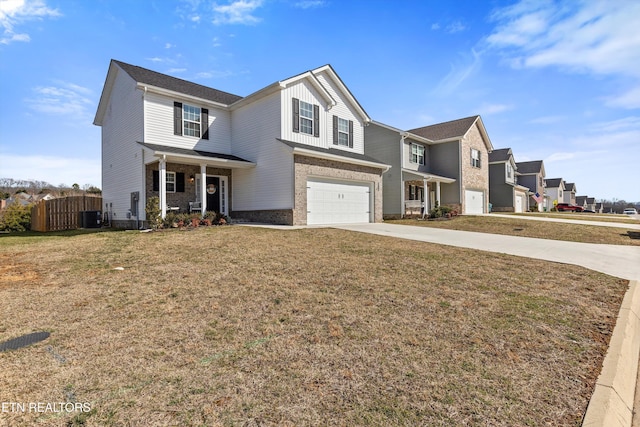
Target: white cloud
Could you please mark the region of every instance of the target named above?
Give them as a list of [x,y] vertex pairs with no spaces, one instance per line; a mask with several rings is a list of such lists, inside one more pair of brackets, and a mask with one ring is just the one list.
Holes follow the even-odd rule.
[[[636,86],[638,87],[628,89],[627,91],[621,94],[615,96],[605,97],[605,105],[612,107],[618,107],[628,109],[636,109],[640,108],[640,86]],[[640,64],[637,65],[640,67]]]
[[57,115],[72,115],[78,117],[89,117],[92,111],[93,106],[93,102],[90,98],[92,92],[88,89],[71,83],[56,81],[57,86],[39,86],[32,89],[34,96],[25,100],[27,104],[33,110],[41,113]]
[[76,183],[81,185],[88,184],[94,185],[99,187],[101,184],[101,162],[99,158],[77,158],[41,155],[28,155],[10,154],[2,152],[2,171],[3,177],[18,179],[46,181],[53,185],[65,184],[69,185]]
[[502,104],[488,104],[484,103],[476,110],[482,115],[490,115],[499,113],[511,110],[514,108],[512,105]]
[[302,0],[304,1],[299,1],[294,4],[294,7],[304,9],[308,9],[313,8],[322,7],[326,5],[326,1],[322,0]]
[[523,1],[513,6],[495,11],[491,18],[498,23],[496,29],[486,40],[489,46],[500,49],[516,63],[526,67],[537,67],[556,66],[574,72],[588,72],[602,75],[619,74],[640,77],[640,32],[636,30],[640,24],[640,3],[631,1],[605,2],[593,0],[577,3],[577,9],[568,9],[566,3]]
[[535,118],[529,121],[529,123],[536,124],[552,124],[561,122],[565,120],[566,118],[565,116],[557,115],[555,116],[546,116]]
[[186,72],[188,70],[185,68],[171,68],[165,73],[170,74],[177,74]]
[[43,0],[0,0],[0,28],[4,29],[2,37],[0,35],[0,44],[9,44],[15,41],[27,42],[30,41],[30,36],[25,33],[16,33],[15,28],[29,21],[40,20],[46,17],[58,17],[62,15],[58,10],[49,8]]
[[262,5],[262,0],[237,0],[225,5],[219,5],[214,2],[213,9],[215,14],[212,22],[214,25],[233,24],[239,24],[250,25],[255,24],[261,21],[261,19],[253,15],[254,11]]
[[451,34],[463,31],[466,29],[466,26],[459,21],[456,21],[448,25],[446,29],[448,33],[452,33]]
[[436,30],[440,29],[440,25],[439,23],[435,23],[431,25],[431,30]]
[[464,60],[467,64],[459,65],[451,65],[451,71],[439,82],[434,91],[435,94],[448,95],[454,93],[462,83],[477,71],[481,65],[481,54],[471,49],[471,57],[467,56]]

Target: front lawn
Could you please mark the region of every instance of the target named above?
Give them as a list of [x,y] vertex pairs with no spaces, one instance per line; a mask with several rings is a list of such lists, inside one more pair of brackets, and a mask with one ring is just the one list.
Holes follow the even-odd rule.
[[413,219],[391,220],[384,221],[393,224],[398,224],[442,228],[456,230],[469,231],[537,238],[588,243],[640,246],[640,230],[631,229],[627,230],[622,224],[620,228],[567,223],[531,220],[520,218],[516,214],[509,218],[501,217],[494,217],[490,215],[472,216],[459,216],[449,220],[429,220]]
[[104,233],[44,238],[0,237],[0,342],[39,330],[52,333],[46,341],[0,354],[0,402],[90,402],[89,413],[0,413],[0,425],[167,425],[196,426],[408,425],[579,426],[593,389],[628,282],[581,268],[515,257],[331,229],[273,230],[232,226],[185,231]]

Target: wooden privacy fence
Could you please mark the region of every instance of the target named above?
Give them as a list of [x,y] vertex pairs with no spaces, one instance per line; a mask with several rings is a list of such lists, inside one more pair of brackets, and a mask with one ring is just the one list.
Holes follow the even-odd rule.
[[83,226],[82,221],[82,211],[102,211],[102,197],[98,196],[84,196],[72,196],[47,200],[41,200],[32,207],[31,214],[31,230],[44,232],[49,231],[57,231],[81,228]]

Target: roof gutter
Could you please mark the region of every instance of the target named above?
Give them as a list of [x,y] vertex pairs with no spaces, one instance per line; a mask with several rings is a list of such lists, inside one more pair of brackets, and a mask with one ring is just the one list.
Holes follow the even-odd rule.
[[391,165],[346,157],[329,153],[324,153],[316,151],[298,147],[290,147],[290,151],[293,154],[303,155],[309,157],[317,158],[336,161],[358,165],[371,167],[383,170],[383,173],[387,171],[391,168]]

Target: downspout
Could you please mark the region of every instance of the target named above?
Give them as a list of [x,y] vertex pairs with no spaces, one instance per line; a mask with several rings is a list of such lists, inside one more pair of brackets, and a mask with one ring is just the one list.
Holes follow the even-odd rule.
[[403,176],[404,160],[404,141],[409,135],[405,133],[401,134],[400,147],[400,179],[401,189],[400,193],[401,201],[401,219],[404,218],[405,212],[405,185]]

